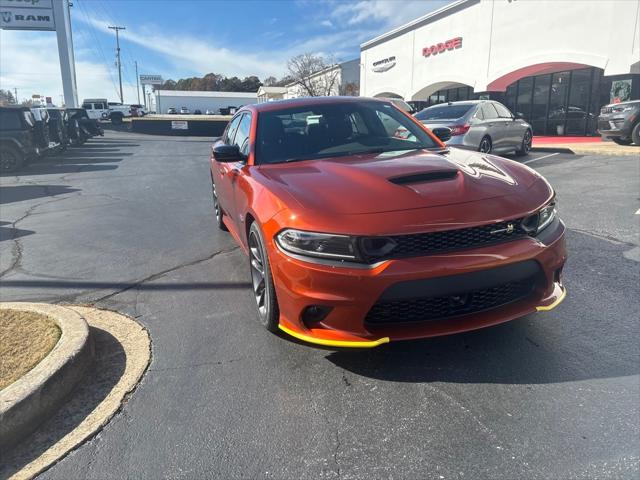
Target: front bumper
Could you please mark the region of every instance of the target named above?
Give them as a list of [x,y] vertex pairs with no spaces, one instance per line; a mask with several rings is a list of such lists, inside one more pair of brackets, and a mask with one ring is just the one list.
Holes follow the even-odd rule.
[[600,115],[598,118],[598,132],[601,136],[609,138],[610,137],[616,137],[627,138],[631,136],[631,132],[633,128],[634,115],[609,114],[607,115]]
[[[339,267],[308,262],[288,256],[271,243],[270,259],[280,311],[280,328],[285,332],[304,341],[334,347],[373,347],[389,341],[423,338],[457,333],[495,325],[532,313],[552,309],[563,300],[566,292],[561,279],[561,271],[567,257],[564,236],[565,225],[558,219],[537,238],[524,238],[505,243],[464,251],[406,259],[389,260],[375,266],[362,268]],[[540,278],[531,294],[521,300],[488,310],[444,319],[389,325],[372,325],[365,322],[368,313],[385,291],[395,284],[484,271],[498,268],[529,260],[535,261],[540,268]],[[330,311],[324,319],[310,325],[303,322],[303,312],[311,305],[330,307]]]

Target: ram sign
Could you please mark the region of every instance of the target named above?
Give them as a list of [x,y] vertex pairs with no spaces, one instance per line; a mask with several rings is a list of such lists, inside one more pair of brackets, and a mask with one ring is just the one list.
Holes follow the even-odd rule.
[[52,0],[0,0],[0,28],[8,30],[56,30],[55,21],[53,10]]

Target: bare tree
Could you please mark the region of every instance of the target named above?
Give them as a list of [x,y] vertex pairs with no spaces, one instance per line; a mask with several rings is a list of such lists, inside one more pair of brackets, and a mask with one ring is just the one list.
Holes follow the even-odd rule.
[[312,97],[321,96],[327,96],[335,94],[338,86],[340,71],[339,67],[333,59],[324,57],[310,53],[306,53],[294,57],[289,60],[287,65],[290,77],[298,86],[303,95]]

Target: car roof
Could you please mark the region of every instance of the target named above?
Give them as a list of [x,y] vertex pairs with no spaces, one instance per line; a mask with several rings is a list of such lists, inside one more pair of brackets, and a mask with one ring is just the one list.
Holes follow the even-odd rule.
[[355,103],[375,101],[383,103],[390,103],[385,99],[381,99],[366,97],[329,96],[331,97],[304,97],[292,99],[288,99],[249,105],[243,107],[240,111],[252,110],[257,112],[282,110],[283,109],[301,107],[319,105],[347,103]]
[[6,106],[2,106],[1,105],[0,110],[11,111],[30,111],[29,107],[24,106],[20,105],[8,105]]
[[483,103],[492,102],[494,101],[492,100],[465,100],[463,101],[448,102],[440,103],[435,105],[431,105],[429,108],[442,106],[463,105],[478,105]]

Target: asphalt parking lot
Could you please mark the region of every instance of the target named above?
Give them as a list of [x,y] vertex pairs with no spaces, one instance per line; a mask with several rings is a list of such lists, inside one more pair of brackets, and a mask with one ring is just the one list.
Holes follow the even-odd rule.
[[266,332],[256,322],[246,260],[229,236],[214,229],[207,164],[210,139],[154,137],[111,131],[60,157],[33,164],[19,176],[0,177],[0,298],[4,301],[92,302],[133,316],[150,330],[154,358],[141,384],[115,418],[98,435],[43,474],[41,478],[433,478],[438,479],[637,478],[640,462],[639,362],[640,164],[639,158],[536,153],[524,160],[554,184],[567,230],[570,258],[564,272],[569,297],[557,309],[477,332],[420,341],[394,343],[368,351],[334,351],[311,347]]

